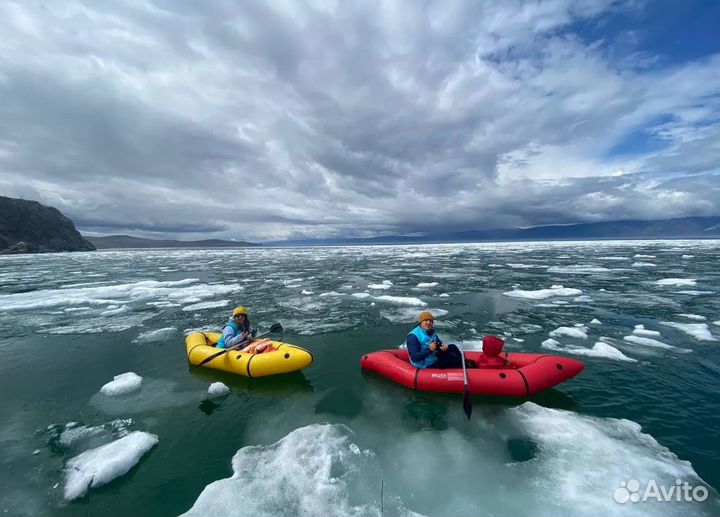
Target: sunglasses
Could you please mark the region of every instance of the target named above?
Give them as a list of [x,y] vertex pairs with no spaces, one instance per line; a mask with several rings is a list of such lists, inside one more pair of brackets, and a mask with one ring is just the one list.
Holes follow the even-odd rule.
[[244,318],[247,316],[243,314],[237,314],[239,315],[235,315],[234,318]]

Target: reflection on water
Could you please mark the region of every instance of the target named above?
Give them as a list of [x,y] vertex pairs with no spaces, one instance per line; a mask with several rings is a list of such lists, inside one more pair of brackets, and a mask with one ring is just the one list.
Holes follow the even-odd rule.
[[353,389],[341,388],[330,390],[330,391],[319,400],[315,405],[315,413],[324,413],[351,418],[357,416],[361,411],[364,405],[362,398],[357,395]]
[[222,371],[200,367],[190,366],[189,371],[192,377],[208,383],[221,382],[227,386],[234,392],[241,392],[271,396],[288,396],[299,393],[312,393],[314,390],[311,383],[301,371],[286,374],[256,378],[250,378]]

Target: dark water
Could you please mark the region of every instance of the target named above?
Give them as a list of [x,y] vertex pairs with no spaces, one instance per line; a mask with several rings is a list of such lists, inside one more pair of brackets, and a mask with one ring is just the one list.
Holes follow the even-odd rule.
[[[720,356],[718,241],[508,244],[313,249],[128,251],[0,258],[1,394],[0,510],[10,515],[178,515],[195,506],[195,514],[252,515],[386,514],[465,515],[717,514],[720,452],[717,445]],[[578,356],[587,366],[579,377],[526,401],[475,397],[473,419],[466,422],[458,396],[416,393],[358,368],[362,353],[400,345],[422,309],[434,311],[442,338],[477,348],[484,333],[504,335],[509,351],[540,351]],[[234,304],[247,305],[260,329],[278,321],[285,327],[284,339],[311,350],[316,362],[300,374],[255,380],[187,366],[183,335],[198,329],[218,329]],[[128,473],[69,502],[63,497],[68,459],[134,431],[156,434],[159,441]],[[678,479],[710,489],[707,502],[615,503],[612,492],[628,479],[671,485]],[[115,375],[133,371],[144,379],[140,392],[110,398],[98,392]],[[502,294],[520,290],[536,292],[560,285],[583,292],[534,300]],[[672,349],[627,341],[637,324],[661,334],[649,337]],[[587,338],[558,335],[548,344],[549,333],[561,327],[578,328]],[[227,396],[209,397],[207,387],[218,380],[231,388]],[[69,428],[92,428],[75,441],[60,436]],[[663,323],[698,324],[680,329]],[[619,361],[605,345],[625,356]]]

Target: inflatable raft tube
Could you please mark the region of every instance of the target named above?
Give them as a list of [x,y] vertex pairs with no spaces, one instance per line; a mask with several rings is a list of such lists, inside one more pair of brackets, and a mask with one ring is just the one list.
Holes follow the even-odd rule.
[[[283,342],[271,341],[274,350],[259,354],[245,353],[232,350],[206,363],[203,367],[215,369],[248,377],[261,377],[298,371],[313,363],[313,357],[310,352],[298,346]],[[197,365],[211,355],[221,350],[214,346],[221,337],[221,333],[197,332],[189,335],[186,339],[186,350],[188,361],[193,365]]]
[[[580,360],[547,354],[503,353],[499,355],[507,360],[509,366],[503,367],[467,369],[470,394],[514,397],[527,397],[557,385],[579,374],[585,366]],[[393,349],[379,351],[361,356],[361,367],[366,370],[375,372],[393,381],[415,390],[437,392],[464,393],[463,369],[419,369],[410,364],[407,350]],[[465,352],[466,358],[478,361],[482,352]]]

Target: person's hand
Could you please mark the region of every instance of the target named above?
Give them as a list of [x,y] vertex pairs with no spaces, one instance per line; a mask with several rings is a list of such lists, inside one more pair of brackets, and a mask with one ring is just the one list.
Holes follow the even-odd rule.
[[434,352],[437,350],[438,346],[438,345],[435,341],[431,341],[429,345],[429,349]]
[[443,343],[440,347],[440,349],[442,352],[446,352],[448,349],[448,345],[444,344]]
[[247,331],[246,331],[242,333],[242,339],[245,340],[248,338],[250,333]]

